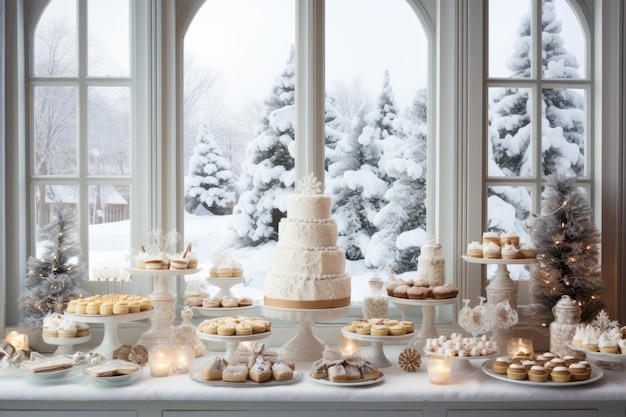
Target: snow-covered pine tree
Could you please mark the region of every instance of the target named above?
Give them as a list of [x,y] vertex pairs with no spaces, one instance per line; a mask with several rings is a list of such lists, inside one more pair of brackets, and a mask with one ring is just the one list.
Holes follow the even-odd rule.
[[197,208],[201,205],[207,210],[215,214],[222,214],[230,209],[236,201],[235,186],[229,160],[224,157],[222,150],[208,126],[202,125],[198,133],[197,143],[190,158],[188,174],[184,178],[185,209],[191,213],[195,213]]
[[381,154],[379,142],[374,138],[374,129],[367,124],[365,109],[361,109],[353,119],[349,134],[343,136],[335,147],[336,161],[329,166],[329,178],[326,183],[327,192],[331,195],[333,203],[333,216],[336,220],[339,236],[337,244],[345,250],[347,259],[352,260],[358,260],[363,258],[371,237],[376,230],[372,222],[381,205],[381,201],[386,190],[386,183],[378,176],[378,163]]
[[530,286],[531,303],[533,307],[533,312],[539,323],[546,325],[553,321],[552,308],[563,295],[568,295],[577,302],[582,311],[581,322],[591,322],[605,306],[600,296],[605,290],[599,262],[600,233],[591,220],[591,208],[583,192],[575,186],[576,177],[567,177],[561,173],[548,176],[542,208],[542,214],[532,223],[532,236],[538,252],[538,263],[532,271]]
[[410,108],[405,116],[399,117],[396,121],[401,125],[401,129],[396,129],[402,137],[390,136],[383,142],[385,157],[381,159],[381,168],[385,171],[386,177],[392,180],[392,185],[385,194],[386,203],[375,216],[374,223],[378,230],[372,237],[365,258],[366,266],[387,270],[393,267],[397,274],[416,269],[420,246],[427,240],[426,223],[426,209],[425,205],[426,193],[427,143],[427,96],[425,90],[420,90],[416,95]]
[[280,76],[276,78],[272,91],[265,102],[266,109],[253,139],[248,146],[240,180],[240,196],[233,212],[233,227],[237,235],[239,243],[245,245],[257,245],[277,239],[278,223],[286,214],[286,196],[293,192],[295,179],[294,164],[294,157],[290,150],[293,146],[295,121],[294,114],[294,69],[294,51],[292,46],[289,58]]
[[86,292],[81,287],[87,279],[87,273],[84,264],[81,260],[81,249],[77,233],[77,220],[75,214],[63,204],[54,204],[51,209],[51,222],[44,227],[43,232],[49,237],[45,247],[45,253],[40,257],[30,256],[27,261],[27,276],[25,282],[25,289],[18,299],[20,309],[23,314],[21,321],[22,326],[41,326],[44,317],[52,313],[63,313],[70,299],[86,296]]

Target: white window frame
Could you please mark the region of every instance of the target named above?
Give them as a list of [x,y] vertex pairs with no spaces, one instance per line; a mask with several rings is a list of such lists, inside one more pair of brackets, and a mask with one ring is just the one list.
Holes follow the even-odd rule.
[[[435,112],[432,123],[436,138],[434,151],[437,169],[430,169],[434,191],[429,201],[440,220],[432,228],[443,244],[448,276],[459,285],[462,296],[472,298],[483,291],[483,283],[477,283],[477,273],[459,259],[468,240],[483,231],[484,208],[480,202],[483,188],[482,154],[480,150],[483,136],[483,59],[484,40],[482,2],[425,1],[410,3],[417,7],[423,7],[433,18],[436,36],[435,64],[431,78],[434,82],[429,102]],[[138,194],[133,209],[141,211],[140,224],[133,225],[132,242],[140,242],[153,226],[182,228],[182,219],[174,202],[180,200],[182,178],[175,175],[182,163],[182,143],[175,140],[180,132],[181,110],[182,69],[182,31],[186,20],[202,4],[201,0],[184,2],[133,0],[136,4],[137,31],[132,34],[138,48],[132,65],[140,76],[135,87],[133,106],[137,112],[133,154],[144,151],[148,158],[133,161],[133,186]],[[626,157],[624,144],[625,128],[623,119],[626,70],[624,64],[624,6],[620,0],[580,0],[576,1],[589,19],[595,43],[589,48],[595,60],[594,135],[596,141],[594,187],[595,220],[603,235],[602,267],[609,291],[606,295],[610,315],[626,323],[626,307],[620,307],[619,300],[626,300],[626,286],[620,284],[626,268],[622,235],[626,237],[626,218],[621,209],[626,203],[626,180],[622,162]],[[0,310],[0,335],[9,326],[16,326],[19,318],[16,300],[21,292],[29,244],[26,231],[25,169],[26,111],[25,33],[27,8],[25,0],[0,0],[0,16],[5,24],[4,44],[0,43],[5,107],[0,123],[0,161],[5,170],[0,173],[0,215],[0,224],[5,232],[0,239],[0,303],[6,307]]]

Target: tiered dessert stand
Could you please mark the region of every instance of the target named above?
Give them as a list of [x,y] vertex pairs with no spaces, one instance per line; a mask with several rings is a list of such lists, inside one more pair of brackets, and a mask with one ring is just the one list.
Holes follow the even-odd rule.
[[91,339],[91,334],[86,336],[67,338],[58,338],[50,337],[43,335],[42,336],[43,341],[48,344],[52,345],[56,345],[59,347],[55,350],[54,355],[61,355],[72,354],[74,350],[73,346],[86,343]]
[[436,306],[456,304],[458,297],[446,299],[428,299],[420,300],[399,298],[397,297],[389,297],[388,299],[402,312],[402,320],[406,320],[408,312],[415,306],[421,306],[423,315],[422,324],[419,331],[413,336],[417,339],[412,343],[419,351],[424,347],[426,339],[431,338],[435,338],[439,336],[436,328],[435,319]]
[[104,327],[104,332],[102,342],[94,351],[105,356],[110,356],[113,351],[123,345],[122,344],[119,339],[117,329],[119,323],[135,321],[148,318],[153,314],[153,310],[148,310],[135,313],[131,313],[118,315],[88,315],[69,313],[64,313],[64,315],[72,320],[88,323],[101,323]]
[[317,338],[312,331],[312,327],[315,322],[325,320],[335,320],[346,316],[349,312],[350,306],[322,309],[300,309],[282,308],[270,306],[260,303],[262,313],[265,317],[283,320],[299,322],[299,329],[297,334],[282,346],[282,350],[281,355],[287,359],[296,361],[301,360],[315,360],[320,358],[324,350],[324,342]]
[[200,339],[215,342],[222,342],[226,344],[225,358],[228,362],[232,360],[238,347],[239,343],[257,341],[268,337],[271,335],[271,331],[261,333],[257,333],[249,335],[235,336],[237,335],[230,336],[226,336],[214,334],[209,334],[198,331],[196,333]]
[[[485,288],[488,302],[494,305],[507,299],[512,309],[517,310],[517,282],[511,279],[507,265],[531,265],[537,263],[537,258],[519,259],[500,259],[476,258],[463,255],[462,257],[467,263],[482,264],[487,265],[492,264],[496,265],[496,270],[493,277],[490,281],[489,285]],[[511,328],[507,329],[493,329],[494,337],[499,346],[507,346],[511,336]]]
[[224,297],[235,297],[230,290],[232,286],[239,284],[243,282],[243,277],[234,277],[230,278],[226,277],[222,278],[210,277],[207,280],[209,284],[219,287],[219,292],[215,296],[223,298]]
[[153,291],[149,296],[152,301],[153,307],[153,313],[151,319],[151,328],[141,336],[139,343],[149,348],[159,344],[169,344],[171,337],[171,329],[176,317],[176,296],[169,291],[167,278],[173,276],[191,275],[200,271],[199,267],[195,269],[173,270],[151,270],[128,268],[127,271],[133,276],[156,276],[157,278]]

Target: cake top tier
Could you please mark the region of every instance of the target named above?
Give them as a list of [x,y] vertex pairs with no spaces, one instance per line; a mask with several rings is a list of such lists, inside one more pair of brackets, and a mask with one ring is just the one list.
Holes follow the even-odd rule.
[[331,216],[331,197],[321,194],[321,184],[312,173],[298,181],[297,193],[287,196],[287,218],[291,220],[308,220],[329,219]]

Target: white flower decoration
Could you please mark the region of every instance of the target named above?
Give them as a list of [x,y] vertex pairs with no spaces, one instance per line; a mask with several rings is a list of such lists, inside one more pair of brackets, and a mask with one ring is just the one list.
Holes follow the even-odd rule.
[[296,189],[298,193],[303,194],[321,194],[321,182],[318,181],[314,174],[315,173],[310,172],[307,176],[303,178],[299,181]]

